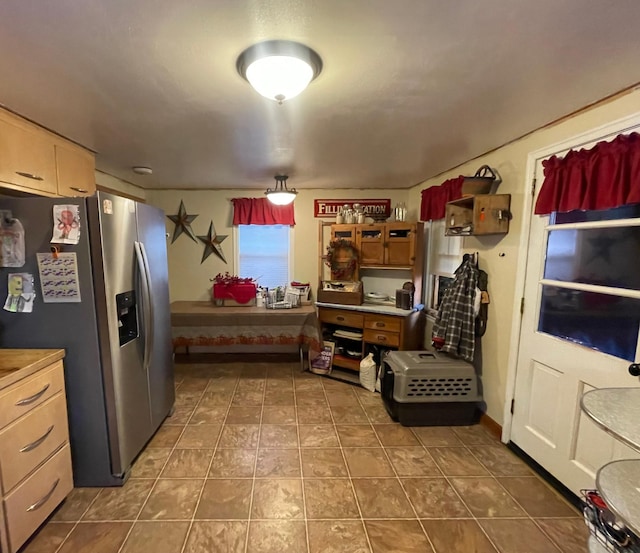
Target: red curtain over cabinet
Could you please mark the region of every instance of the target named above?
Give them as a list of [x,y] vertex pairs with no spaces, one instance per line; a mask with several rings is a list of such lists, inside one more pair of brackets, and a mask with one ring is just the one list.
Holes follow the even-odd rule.
[[420,220],[423,221],[443,219],[445,217],[446,203],[458,199],[462,196],[462,187],[465,177],[461,175],[455,178],[449,179],[442,183],[441,185],[428,188],[421,192],[422,197],[421,201]]
[[564,212],[575,210],[604,210],[631,204],[640,203],[640,134],[632,133],[628,135],[620,135],[610,142],[600,142],[590,149],[571,150],[562,159],[554,156],[542,162],[545,176],[535,207],[535,214],[548,214],[555,211]]
[[232,201],[234,208],[233,221],[233,225],[282,225],[295,226],[295,221],[293,203],[282,206],[276,205],[272,203],[265,198],[233,198]]

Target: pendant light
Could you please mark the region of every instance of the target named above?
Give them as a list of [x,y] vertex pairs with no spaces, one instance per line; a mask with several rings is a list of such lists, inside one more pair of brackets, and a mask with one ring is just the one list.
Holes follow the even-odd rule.
[[305,89],[311,81],[317,77],[322,69],[322,61],[317,53],[303,44],[284,40],[272,40],[256,44],[246,49],[238,58],[236,65],[238,73],[249,82],[258,93],[281,104],[285,100],[295,97]]
[[288,190],[286,183],[288,176],[286,175],[275,175],[276,185],[274,189],[269,188],[264,192],[270,202],[276,205],[287,205],[293,202],[298,191],[294,188]]

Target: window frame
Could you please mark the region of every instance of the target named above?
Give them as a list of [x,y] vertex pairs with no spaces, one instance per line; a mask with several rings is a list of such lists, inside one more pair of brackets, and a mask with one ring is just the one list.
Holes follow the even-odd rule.
[[[435,318],[439,307],[438,301],[439,277],[454,278],[454,270],[460,264],[462,257],[464,236],[446,236],[445,231],[445,220],[441,220],[431,220],[425,223],[428,227],[428,236],[426,252],[424,288],[423,295],[425,306],[425,310],[428,316]],[[439,270],[442,264],[436,261],[444,258],[455,261],[451,266],[453,267],[451,272]],[[442,247],[446,244],[446,248]]]
[[287,282],[281,285],[290,284],[294,270],[294,227],[286,225],[234,225],[232,228],[233,246],[234,254],[234,264],[235,274],[240,275],[240,226],[251,226],[255,227],[272,226],[279,226],[288,227],[288,236],[289,240],[288,251]]

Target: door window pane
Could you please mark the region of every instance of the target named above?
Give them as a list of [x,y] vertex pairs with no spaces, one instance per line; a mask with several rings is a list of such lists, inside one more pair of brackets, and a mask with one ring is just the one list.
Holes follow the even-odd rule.
[[270,288],[287,285],[289,283],[290,227],[285,225],[238,225],[238,258],[239,262],[238,275],[245,278],[249,277],[256,279],[259,285]]
[[634,361],[640,325],[640,300],[622,297],[568,289],[552,286],[543,286],[541,309],[538,330],[545,333],[630,361]]
[[544,278],[548,279],[629,289],[640,290],[640,271],[631,270],[630,260],[637,260],[640,256],[640,226],[627,227],[554,230],[549,233]]

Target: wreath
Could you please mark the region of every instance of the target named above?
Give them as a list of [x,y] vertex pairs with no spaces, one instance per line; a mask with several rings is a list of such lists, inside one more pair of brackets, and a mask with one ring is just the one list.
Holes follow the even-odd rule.
[[[353,273],[356,267],[358,258],[358,251],[350,240],[339,238],[329,242],[325,258],[326,265],[331,269],[332,277],[339,279],[346,277],[350,277]],[[338,252],[342,253],[340,261],[338,258]],[[345,255],[349,255],[348,259],[343,258]]]

